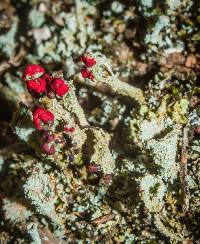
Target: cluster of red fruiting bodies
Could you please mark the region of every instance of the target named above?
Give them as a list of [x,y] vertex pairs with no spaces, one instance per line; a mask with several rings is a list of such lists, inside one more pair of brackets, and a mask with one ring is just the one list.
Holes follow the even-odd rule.
[[[28,91],[33,95],[38,97],[45,94],[51,99],[56,96],[61,97],[69,92],[69,85],[65,83],[64,79],[59,78],[55,78],[46,73],[44,68],[40,65],[36,64],[31,64],[26,67],[22,79],[26,82]],[[42,107],[37,107],[32,111],[33,119],[35,126],[37,130],[41,131],[42,135],[43,141],[42,147],[45,153],[50,154],[55,154],[55,145],[54,143],[56,139],[50,129],[54,123],[54,114]],[[73,127],[69,128],[65,126],[63,130],[68,133],[69,132],[73,132],[75,128]]]
[[81,73],[83,78],[87,78],[91,80],[94,80],[94,76],[93,72],[88,69],[92,67],[96,64],[96,63],[95,59],[92,57],[91,56],[89,53],[85,53],[87,54],[83,54],[80,58],[80,61],[84,63],[85,65],[86,66],[82,69]]
[[[28,91],[35,97],[39,97],[43,95],[47,96],[51,99],[56,96],[61,97],[69,92],[69,85],[65,83],[63,79],[59,78],[55,78],[46,73],[44,68],[40,65],[36,64],[26,66],[22,79],[26,82]],[[54,155],[56,150],[55,143],[62,143],[66,141],[62,136],[61,138],[54,135],[51,129],[54,123],[54,114],[46,109],[42,107],[37,107],[32,111],[33,117],[33,121],[37,130],[41,132],[42,138],[42,148],[45,153],[49,155]],[[82,55],[80,59],[86,65],[82,71],[82,75],[84,78],[88,78],[92,80],[94,79],[94,74],[87,68],[90,68],[97,63],[96,62],[95,59],[90,56],[89,54]],[[90,164],[87,170],[91,173],[97,173],[101,172],[101,166],[98,164]],[[69,127],[65,125],[63,128],[63,133],[72,133],[75,131],[75,127]],[[112,175],[104,175],[104,181],[110,182]]]
[[50,98],[52,98],[56,95],[61,97],[68,93],[69,89],[69,85],[65,83],[64,79],[59,78],[55,78],[46,73],[44,68],[41,65],[35,64],[31,65],[28,65],[25,69],[22,79],[27,82],[27,88],[29,92],[37,96],[45,94]]

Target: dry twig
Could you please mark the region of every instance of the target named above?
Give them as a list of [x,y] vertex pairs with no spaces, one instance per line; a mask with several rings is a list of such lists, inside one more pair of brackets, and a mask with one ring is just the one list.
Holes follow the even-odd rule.
[[102,216],[98,218],[97,218],[91,222],[94,224],[97,225],[105,223],[112,219],[113,219],[114,215],[113,217],[113,214],[107,214]]

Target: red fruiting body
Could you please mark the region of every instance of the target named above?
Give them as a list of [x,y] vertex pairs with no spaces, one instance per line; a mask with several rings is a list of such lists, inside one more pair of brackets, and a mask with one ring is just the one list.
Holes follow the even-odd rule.
[[82,69],[81,73],[83,78],[87,78],[91,80],[94,80],[94,73],[93,75],[92,71],[90,71],[86,68]]
[[56,79],[53,79],[50,85],[50,89],[55,92],[55,94],[59,96],[64,96],[67,92],[68,94],[69,89],[69,85],[67,85],[63,79],[59,78],[54,78]]
[[94,80],[94,74],[91,72],[89,72],[88,77],[90,80]]
[[29,64],[31,65],[27,65],[23,74],[22,79],[25,81],[32,80],[36,79],[40,77],[45,73],[45,69],[40,65],[36,64]]
[[43,77],[46,81],[47,85],[51,85],[50,84],[53,79],[49,74],[45,73],[43,76]]
[[88,171],[91,173],[97,173],[101,171],[101,166],[99,164],[95,164],[93,163],[88,166]]
[[27,83],[27,88],[30,93],[34,93],[35,94],[40,95],[46,92],[46,82],[44,78],[43,77],[39,77],[41,78],[38,78],[34,80],[28,80]]
[[106,184],[107,184],[111,183],[113,176],[112,174],[108,174],[104,175],[103,179]]
[[50,147],[49,144],[46,142],[45,141],[42,145],[42,147],[45,153],[49,155],[51,155],[55,154],[55,146],[53,143]]
[[68,133],[69,131],[69,133],[73,133],[75,131],[75,127],[69,127],[65,126],[64,129],[64,131]]
[[[48,88],[50,86],[53,79],[49,74],[44,74],[43,77],[45,78]],[[55,98],[55,92],[51,90],[52,91],[48,91],[47,94],[48,98],[52,99]]]
[[89,73],[90,72],[86,69],[88,68],[83,68],[85,69],[82,69],[81,73],[83,78],[87,78]]
[[87,67],[91,67],[95,65],[96,63],[95,59],[93,57],[85,56],[87,55],[83,55],[80,57],[80,61],[84,62]]
[[53,99],[55,98],[55,93],[53,91],[49,91],[47,94],[48,98]]
[[45,131],[42,136],[44,140],[44,141],[48,143],[54,141],[55,137],[50,131]]
[[51,126],[52,124],[53,126],[54,120],[54,115],[49,111],[43,108],[36,108],[33,113],[33,120],[37,130],[42,130],[44,129],[41,123],[41,122],[45,125]]

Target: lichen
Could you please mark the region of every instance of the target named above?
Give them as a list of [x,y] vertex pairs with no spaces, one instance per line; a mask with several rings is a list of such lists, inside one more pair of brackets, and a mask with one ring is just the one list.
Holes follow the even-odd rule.
[[0,35],[0,48],[2,52],[3,53],[8,57],[10,57],[12,53],[13,53],[16,46],[15,37],[17,32],[18,24],[18,19],[17,17],[13,17],[13,22],[12,26],[8,32],[4,35]]
[[23,203],[17,202],[13,200],[5,199],[4,198],[3,205],[3,209],[5,216],[5,217],[11,224],[15,225],[24,222],[22,223],[26,223],[28,220],[30,216],[32,216],[33,213],[29,210],[27,208]]
[[44,22],[45,21],[44,14],[42,12],[37,10],[38,9],[32,9],[29,14],[29,18],[31,26],[36,28],[41,26]]
[[50,217],[52,221],[58,221],[57,214],[56,216],[55,210],[55,206],[56,200],[54,190],[54,186],[52,181],[47,174],[45,174],[41,172],[32,174],[29,178],[28,178],[23,186],[24,194],[25,194],[25,198],[28,199],[35,208],[37,212],[43,215]]
[[28,229],[28,233],[32,242],[30,243],[35,244],[41,244],[42,242],[42,241],[38,232],[37,225],[38,224],[33,223],[31,224],[29,224]]
[[147,175],[142,178],[140,185],[141,190],[143,191],[142,194],[142,198],[146,206],[150,212],[159,212],[162,210],[164,202],[163,201],[166,191],[167,190],[165,185],[161,178],[157,178],[157,180],[154,175]]
[[4,160],[2,156],[0,156],[0,173],[2,169],[3,168]]
[[198,50],[200,14],[198,1],[191,0],[135,1],[76,0],[60,1],[21,0],[15,1],[5,0],[0,5],[0,48],[1,52],[0,73],[1,80],[0,89],[1,112],[0,117],[0,205],[1,209],[0,240],[4,243],[116,243],[182,243],[199,242],[199,180],[200,124],[199,73],[200,67]]

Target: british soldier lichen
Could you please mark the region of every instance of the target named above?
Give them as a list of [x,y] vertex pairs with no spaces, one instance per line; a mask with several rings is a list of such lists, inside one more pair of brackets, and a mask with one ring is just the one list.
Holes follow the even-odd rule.
[[103,0],[93,1],[72,0],[60,1],[23,0],[5,0],[0,2],[0,79],[0,100],[1,104],[0,119],[0,202],[1,209],[0,238],[2,243],[94,243],[196,243],[199,239],[199,188],[200,116],[199,79],[200,69],[199,44],[200,2],[192,0],[167,0],[107,1]]
[[[63,78],[62,74],[54,73],[51,75],[47,74],[42,66],[38,65],[28,65],[25,69],[23,76],[23,80],[27,83],[28,92],[32,92],[34,90],[33,99],[33,103],[27,112],[32,111],[32,120],[36,130],[33,130],[26,140],[27,143],[35,149],[38,155],[43,155],[43,159],[52,160],[58,164],[62,164],[70,154],[76,154],[77,151],[84,155],[83,148],[93,148],[89,155],[91,163],[97,162],[102,166],[101,169],[104,174],[110,174],[114,173],[115,164],[109,148],[109,137],[105,131],[90,127],[85,117],[84,113],[77,100],[74,88],[72,81],[66,82]],[[18,133],[20,138],[24,138],[24,136],[20,134],[24,130],[17,130],[20,122],[16,119],[13,119],[13,123],[15,127],[15,132]],[[42,93],[39,81],[40,77],[44,79],[45,85]],[[89,66],[94,65],[94,60],[90,59],[87,59],[87,65],[89,62]],[[29,90],[29,82],[34,82],[34,89]],[[49,97],[50,92],[54,94]]]

